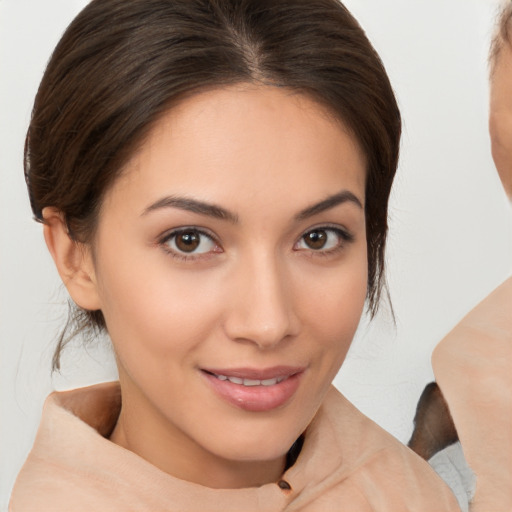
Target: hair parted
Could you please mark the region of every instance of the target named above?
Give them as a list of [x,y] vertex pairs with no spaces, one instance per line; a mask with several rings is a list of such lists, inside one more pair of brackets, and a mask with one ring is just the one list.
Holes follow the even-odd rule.
[[[199,91],[239,83],[259,83],[288,88],[307,95],[324,106],[352,132],[366,157],[367,165],[365,210],[368,252],[368,307],[371,314],[375,314],[384,283],[384,253],[386,241],[388,200],[398,161],[401,126],[401,117],[389,80],[380,59],[357,22],[339,0],[92,0],[72,22],[54,50],[37,93],[25,144],[25,176],[35,219],[43,223],[42,210],[49,205],[63,212],[70,234],[79,243],[92,243],[103,196],[122,171],[123,166],[143,142],[154,124],[180,100]],[[76,331],[105,329],[105,322],[101,311],[83,311],[79,309],[73,312],[61,337],[53,361],[54,368],[58,368],[61,349]]]

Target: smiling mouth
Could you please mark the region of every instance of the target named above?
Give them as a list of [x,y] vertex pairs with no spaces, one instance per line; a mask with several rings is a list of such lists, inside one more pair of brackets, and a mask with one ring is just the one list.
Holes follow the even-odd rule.
[[230,369],[202,369],[201,371],[213,391],[221,398],[237,408],[252,412],[259,412],[270,411],[281,407],[288,403],[295,394],[305,371],[305,367],[279,366],[265,369],[244,368]]
[[260,380],[258,379],[244,378],[233,376],[228,376],[211,372],[205,371],[207,373],[213,376],[222,381],[228,381],[234,384],[241,385],[249,387],[258,386],[272,386],[284,381],[291,376],[285,376],[266,379]]

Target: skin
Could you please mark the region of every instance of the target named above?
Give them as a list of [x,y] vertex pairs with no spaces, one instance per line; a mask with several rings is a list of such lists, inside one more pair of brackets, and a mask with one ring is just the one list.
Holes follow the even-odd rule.
[[[360,319],[367,288],[367,255],[364,208],[365,159],[352,135],[312,99],[285,89],[240,84],[229,88],[207,91],[187,99],[162,118],[104,198],[93,246],[81,248],[69,241],[60,213],[52,208],[45,209],[47,243],[73,299],[81,306],[103,311],[117,358],[123,400],[121,414],[110,440],[132,451],[173,476],[215,488],[249,487],[276,481],[283,472],[286,452],[312,420],[344,359]],[[280,365],[302,368],[295,393],[281,406],[260,412],[244,410],[216,394],[202,369],[207,368],[270,368]],[[202,236],[197,253],[180,254],[173,229],[196,226],[213,237]],[[229,219],[189,211],[183,204],[163,199],[168,197],[193,199],[226,209]],[[303,237],[314,228],[322,228],[328,243],[320,249],[308,247]],[[307,209],[337,195],[338,199],[316,212]],[[336,233],[335,228],[349,234],[350,241]]]
[[491,140],[492,155],[501,180],[508,197],[512,200],[512,96],[510,92],[512,88],[512,48],[509,43],[503,42],[497,60],[493,68],[490,84],[490,107],[489,128]]

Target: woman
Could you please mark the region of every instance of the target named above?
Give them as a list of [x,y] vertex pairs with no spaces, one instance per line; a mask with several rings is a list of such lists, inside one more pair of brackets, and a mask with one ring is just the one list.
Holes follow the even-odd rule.
[[[358,24],[336,0],[93,0],[71,24],[53,54],[37,95],[26,144],[26,175],[34,216],[44,224],[45,240],[77,310],[69,324],[79,330],[107,330],[116,355],[120,381],[50,396],[35,445],[14,487],[11,510],[339,510],[458,510],[453,496],[426,463],[362,415],[330,385],[347,353],[365,303],[375,313],[382,287],[388,199],[398,159],[400,115],[383,66]],[[71,334],[63,333],[54,360],[58,367],[60,351]]]

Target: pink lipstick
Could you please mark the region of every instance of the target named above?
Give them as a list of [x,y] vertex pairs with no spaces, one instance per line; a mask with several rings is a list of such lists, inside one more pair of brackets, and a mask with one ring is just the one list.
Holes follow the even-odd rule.
[[301,377],[305,369],[304,367],[278,366],[264,369],[244,368],[220,369],[202,369],[202,373],[214,391],[222,398],[231,404],[246,411],[257,412],[270,411],[286,404],[295,393],[299,385]]

